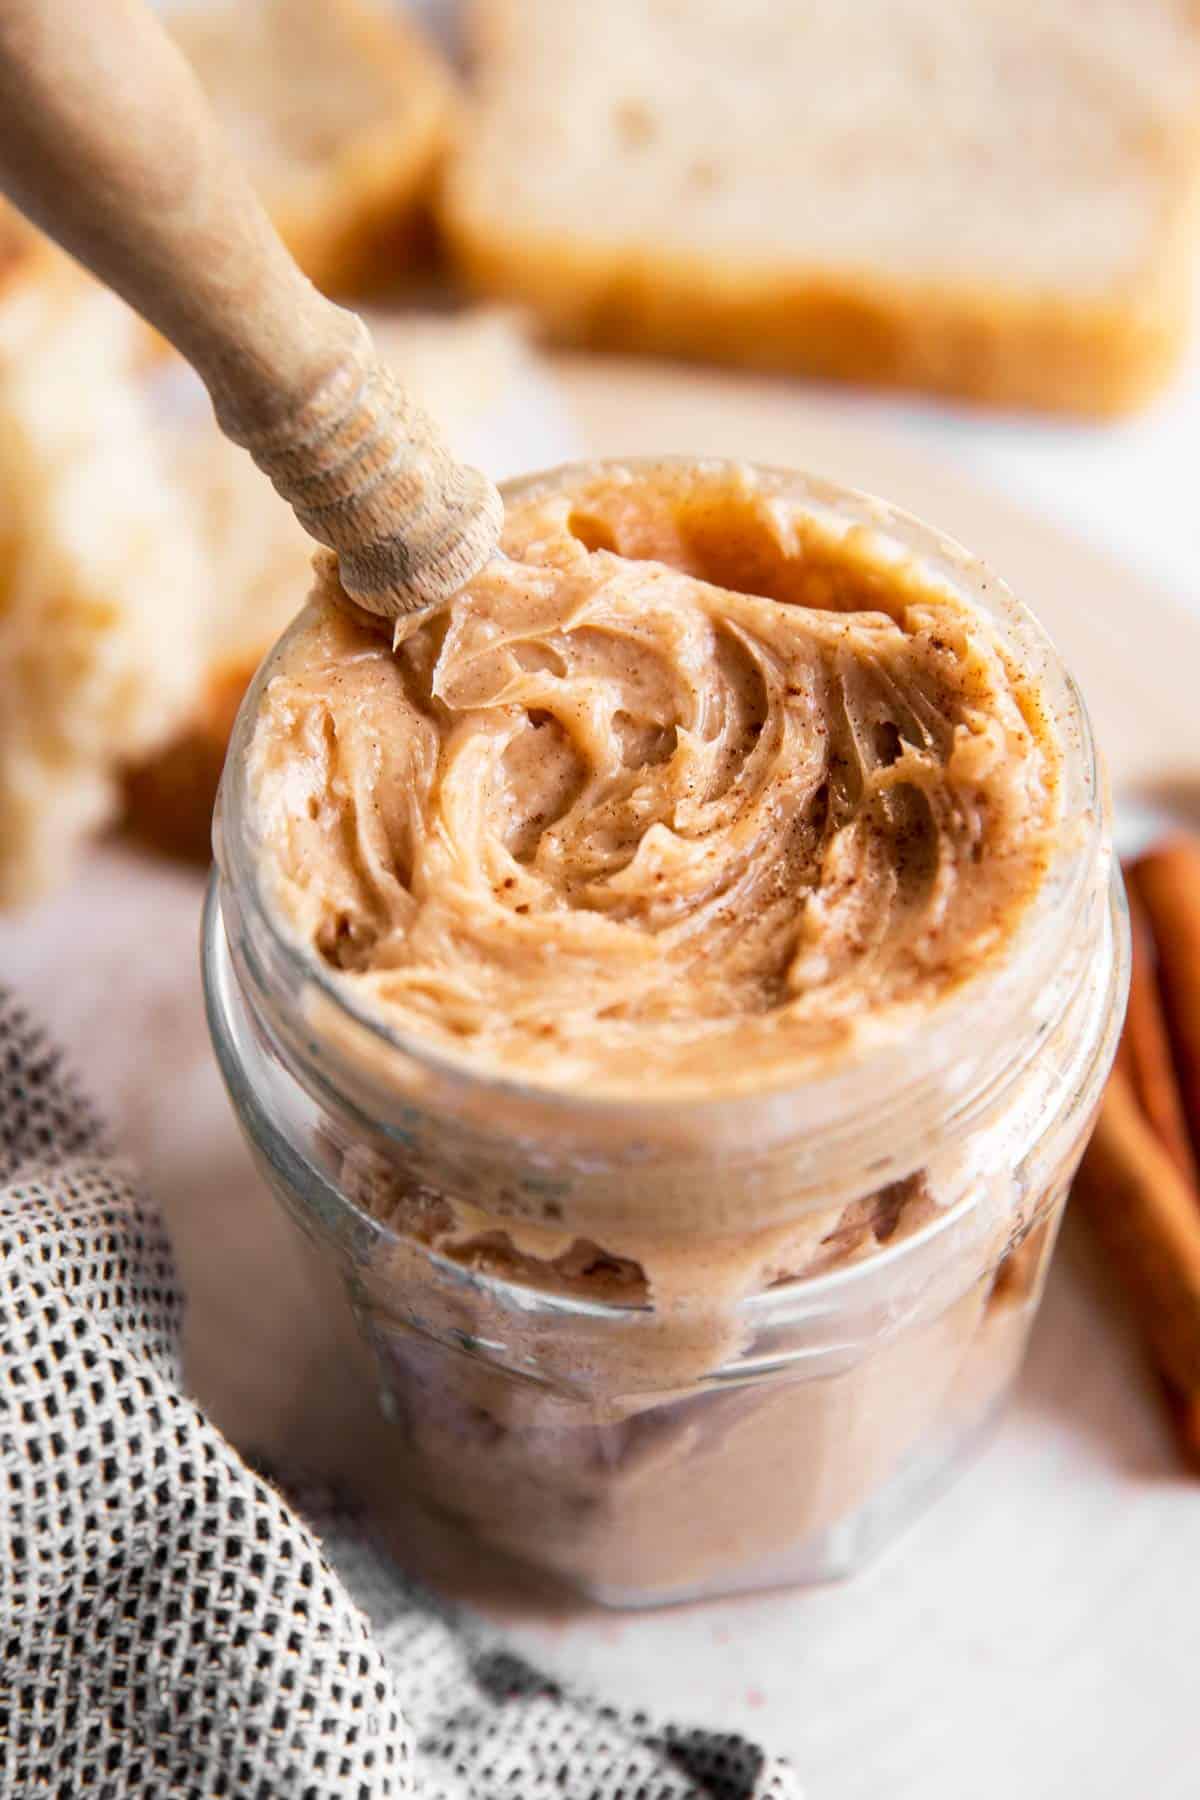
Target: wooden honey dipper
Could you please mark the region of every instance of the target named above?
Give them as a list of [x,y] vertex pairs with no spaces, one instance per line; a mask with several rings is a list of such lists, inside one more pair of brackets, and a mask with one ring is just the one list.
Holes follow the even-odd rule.
[[209,391],[221,430],[250,453],[313,537],[336,553],[343,587],[361,606],[390,619],[436,606],[457,592],[496,552],[502,516],[501,497],[486,476],[454,461],[433,425],[378,357],[363,320],[321,296],[296,266],[248,184],[184,58],[142,0],[0,0],[0,183],[31,218],[126,300],[193,365]]

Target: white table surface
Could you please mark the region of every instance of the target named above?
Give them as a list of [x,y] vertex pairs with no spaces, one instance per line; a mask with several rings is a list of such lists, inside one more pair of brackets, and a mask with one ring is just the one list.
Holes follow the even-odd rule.
[[[1139,1356],[1083,1233],[1068,1220],[1016,1402],[978,1462],[882,1561],[851,1584],[639,1615],[569,1614],[502,1596],[488,1600],[531,1654],[613,1696],[755,1733],[792,1755],[813,1800],[1183,1799],[1200,1793],[1200,1484],[1182,1477]],[[28,917],[0,921],[0,977],[18,984],[71,1048],[163,1204],[190,1299],[188,1365],[197,1392],[238,1440],[334,1467],[343,1459],[380,1469],[387,1452],[362,1391],[354,1389],[337,1300],[302,1265],[259,1185],[231,1122],[205,1040],[194,956],[200,879],[109,846],[88,859],[74,885]],[[1200,616],[1200,348],[1182,381],[1144,418],[1105,429],[980,417],[922,405],[845,397],[846,418],[948,454],[957,468],[1154,572],[1175,602]],[[558,418],[527,433],[524,455],[547,462],[572,446]],[[1200,768],[1200,699],[1194,761]]]

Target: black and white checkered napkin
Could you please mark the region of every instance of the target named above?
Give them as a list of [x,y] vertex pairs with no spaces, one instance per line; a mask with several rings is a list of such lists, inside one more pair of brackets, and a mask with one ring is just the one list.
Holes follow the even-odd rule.
[[458,1618],[403,1582],[355,1534],[331,1528],[319,1538],[273,1487],[251,1471],[181,1389],[177,1350],[180,1302],[166,1239],[128,1170],[112,1154],[90,1105],[20,1008],[0,990],[0,1795],[103,1799],[374,1800],[409,1794],[435,1800],[796,1800],[799,1791],[788,1768],[739,1737],[667,1726],[596,1704],[526,1666],[481,1626]]

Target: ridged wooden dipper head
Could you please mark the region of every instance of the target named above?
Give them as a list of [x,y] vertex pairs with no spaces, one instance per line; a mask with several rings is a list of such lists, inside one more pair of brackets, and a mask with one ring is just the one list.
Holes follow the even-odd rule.
[[393,373],[379,359],[364,323],[353,314],[341,313],[344,347],[308,394],[268,423],[244,406],[244,391],[236,386],[213,394],[218,420],[226,434],[247,449],[314,539],[336,552],[342,586],[362,606],[389,619],[434,607],[450,598],[494,555],[504,511],[497,489],[483,474],[452,459],[428,416],[407,397]]
[[249,451],[313,537],[337,554],[343,588],[362,606],[391,620],[442,604],[489,560],[498,544],[503,508],[498,492],[484,474],[455,462],[428,417],[407,399],[394,375],[379,361],[363,321],[319,295],[292,261],[225,144],[195,79],[161,26],[140,0],[4,0],[0,14],[0,182],[38,223],[127,300],[189,360],[208,386],[222,430]]

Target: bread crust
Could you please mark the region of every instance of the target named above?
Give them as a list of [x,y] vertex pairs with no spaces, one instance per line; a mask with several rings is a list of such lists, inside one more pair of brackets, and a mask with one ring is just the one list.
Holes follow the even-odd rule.
[[136,841],[158,853],[203,866],[212,858],[212,815],[228,743],[241,701],[256,671],[256,662],[247,659],[230,661],[211,669],[196,711],[183,729],[158,755],[127,771],[124,780],[124,815],[127,832]]
[[656,263],[619,265],[574,240],[522,238],[512,231],[499,235],[453,208],[443,215],[443,227],[459,267],[475,293],[514,300],[528,310],[551,342],[926,392],[1002,407],[1026,408],[1103,419],[1137,410],[1165,387],[1184,350],[1191,322],[1186,269],[1164,269],[1151,290],[1122,301],[1086,304],[1051,295],[1027,298],[981,287],[952,289],[814,272],[775,277],[663,256]]

